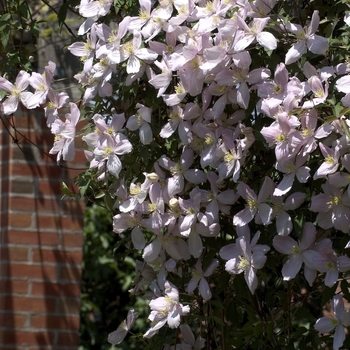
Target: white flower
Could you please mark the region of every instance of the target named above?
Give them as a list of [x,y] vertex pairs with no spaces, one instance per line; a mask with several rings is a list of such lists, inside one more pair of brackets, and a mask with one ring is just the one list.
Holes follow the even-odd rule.
[[342,346],[345,339],[345,328],[350,325],[350,312],[344,310],[344,303],[341,295],[335,295],[331,303],[331,305],[333,312],[332,316],[319,318],[314,326],[316,330],[322,333],[328,333],[335,330],[333,344],[333,349],[338,350]]
[[167,280],[164,285],[165,289],[165,297],[159,297],[151,301],[149,305],[152,310],[148,318],[150,319],[152,323],[151,327],[144,335],[145,338],[150,338],[155,335],[157,331],[167,323],[170,328],[177,328],[180,324],[180,320],[181,316],[187,314],[190,310],[190,306],[183,306],[179,301],[179,292],[177,288],[169,282]]
[[118,326],[117,330],[113,332],[108,335],[108,342],[112,344],[113,346],[122,342],[130,329],[133,325],[138,315],[134,310],[130,310],[127,315],[127,318]]
[[299,58],[309,50],[315,54],[324,54],[328,49],[329,45],[327,39],[321,36],[315,35],[319,25],[320,19],[318,11],[314,11],[310,24],[305,30],[301,25],[290,23],[285,24],[286,29],[296,35],[298,40],[289,50],[286,55],[285,60],[286,65],[296,62]]

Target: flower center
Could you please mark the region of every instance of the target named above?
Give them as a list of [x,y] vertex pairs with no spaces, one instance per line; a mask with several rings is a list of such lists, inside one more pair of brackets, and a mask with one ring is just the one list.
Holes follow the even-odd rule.
[[227,163],[229,163],[238,159],[238,158],[235,151],[233,150],[229,151],[231,152],[226,152],[224,156],[224,161]]
[[250,265],[249,261],[242,256],[239,256],[240,261],[238,265],[239,269],[246,270]]

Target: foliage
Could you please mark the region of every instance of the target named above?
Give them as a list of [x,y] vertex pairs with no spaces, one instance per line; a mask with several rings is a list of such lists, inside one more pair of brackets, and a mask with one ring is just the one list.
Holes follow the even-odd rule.
[[[82,88],[82,101],[69,103],[69,111],[63,119],[57,112],[67,106],[68,94],[55,92],[51,87],[55,64],[50,61],[43,74],[19,72],[15,87],[5,78],[0,78],[0,88],[10,96],[2,102],[2,114],[12,116],[20,102],[27,108],[46,106],[47,123],[56,139],[50,153],[57,154],[57,162],[74,159],[74,137],[82,137],[87,146],[85,153],[91,168],[76,179],[82,197],[105,207],[113,221],[113,230],[118,236],[116,259],[129,263],[128,256],[139,257],[135,262],[136,273],[130,292],[132,296],[148,300],[150,327],[126,340],[138,348],[175,349],[203,348],[226,349],[234,347],[241,349],[320,349],[333,343],[333,349],[350,346],[345,329],[350,326],[350,313],[344,310],[343,298],[349,300],[348,281],[350,259],[347,252],[350,223],[350,121],[349,32],[350,20],[347,1],[282,1],[266,0],[244,1],[140,1],[140,12],[136,11],[133,2],[105,1],[80,1],[79,12],[84,19],[75,42],[67,49],[82,60],[82,71],[75,76]],[[125,322],[107,337],[110,343],[117,346],[132,329],[136,312],[130,311]],[[102,271],[112,271],[111,258],[98,251]],[[114,241],[97,234],[94,226],[92,240],[101,241],[108,249]],[[57,14],[62,25],[70,5],[65,4]],[[95,275],[94,266],[85,266],[88,275]],[[322,316],[330,301],[331,311]],[[109,287],[100,282],[94,289]],[[85,120],[83,129],[79,129],[79,120]],[[321,334],[333,333],[333,339]]]
[[[109,210],[104,209],[100,206],[93,205],[86,208],[84,223],[84,248],[82,284],[81,309],[80,350],[91,349],[105,350],[112,348],[106,341],[108,335],[120,324],[127,313],[128,309],[127,305],[130,301],[128,290],[135,275],[135,262],[132,256],[127,256],[121,247],[116,253],[115,248],[119,237],[111,234],[112,228],[112,219],[109,214]],[[120,349],[129,349],[138,348],[130,342],[129,345],[125,344],[121,344]],[[145,310],[146,304],[140,300],[136,300],[140,311]],[[147,325],[139,323],[139,329]]]

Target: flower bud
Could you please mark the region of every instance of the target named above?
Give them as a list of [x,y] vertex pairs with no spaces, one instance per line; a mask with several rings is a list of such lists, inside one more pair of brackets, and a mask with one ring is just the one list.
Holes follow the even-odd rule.
[[158,182],[159,178],[159,177],[156,173],[152,172],[154,173],[150,173],[146,175],[147,179],[150,180],[150,181],[156,183],[154,182]]
[[179,204],[177,199],[175,198],[171,198],[169,202],[169,208],[170,206],[171,210],[174,210],[178,208]]

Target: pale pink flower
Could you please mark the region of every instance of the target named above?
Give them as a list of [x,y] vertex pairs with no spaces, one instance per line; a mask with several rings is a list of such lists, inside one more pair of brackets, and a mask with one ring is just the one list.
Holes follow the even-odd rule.
[[323,37],[319,36],[315,34],[318,28],[320,19],[318,12],[315,9],[310,23],[306,30],[299,24],[294,24],[289,22],[284,24],[284,27],[290,32],[296,35],[298,40],[289,50],[286,55],[285,60],[286,65],[296,62],[299,58],[309,50],[315,54],[324,54],[328,49],[329,45],[327,39]]
[[179,137],[183,144],[185,145],[189,144],[192,140],[192,125],[190,120],[195,118],[199,115],[200,111],[199,107],[193,103],[187,103],[184,110],[179,106],[172,107],[172,111],[168,113],[169,120],[162,128],[159,136],[163,138],[169,138],[177,129]]
[[156,299],[150,301],[149,305],[152,310],[148,318],[151,322],[151,327],[144,335],[145,338],[150,338],[156,334],[158,330],[164,326],[167,323],[170,328],[176,328],[180,326],[181,316],[188,314],[190,311],[190,306],[183,306],[179,301],[179,292],[177,288],[172,284],[170,282],[166,281],[164,285],[164,289],[165,297],[159,297]]
[[51,89],[51,85],[53,78],[56,65],[53,61],[49,61],[48,67],[47,65],[43,74],[38,74],[40,73],[33,72],[31,77],[29,78],[29,82],[32,87],[36,90],[32,98],[31,103],[35,103],[35,100],[37,104],[41,104],[45,103],[48,93]]
[[192,293],[198,287],[199,293],[205,301],[211,299],[212,295],[209,284],[205,278],[213,274],[214,270],[216,269],[220,262],[216,259],[213,259],[209,265],[203,273],[202,264],[200,260],[197,260],[197,263],[195,265],[195,269],[192,270],[192,277],[188,284],[187,289],[187,293]]
[[128,332],[131,328],[135,322],[135,321],[138,316],[138,315],[134,310],[130,310],[127,315],[127,318],[118,326],[117,330],[113,332],[108,335],[108,342],[114,346],[114,345],[119,344],[123,341]]
[[271,201],[273,204],[273,210],[272,217],[276,219],[276,227],[278,235],[284,236],[289,235],[292,231],[293,227],[292,220],[290,216],[287,212],[289,210],[295,210],[305,201],[306,195],[305,193],[297,192],[292,194],[286,199],[283,204],[283,196],[271,196]]
[[302,155],[306,156],[312,153],[317,147],[317,139],[323,138],[327,136],[331,133],[333,128],[331,124],[324,124],[317,128],[318,119],[318,115],[316,109],[311,109],[304,114],[301,119],[301,125],[302,129],[300,134],[303,139],[302,144]]
[[255,245],[260,235],[259,231],[250,242],[250,238],[245,235],[238,237],[235,244],[224,247],[219,252],[221,258],[228,260],[225,265],[225,270],[231,274],[237,274],[244,273],[244,277],[251,292],[253,295],[258,285],[258,281],[256,273],[257,270],[263,268],[267,258],[265,254],[269,250],[269,246]]
[[119,234],[127,230],[132,229],[131,234],[131,240],[135,249],[141,250],[146,246],[146,241],[142,231],[140,227],[141,225],[141,214],[133,212],[129,212],[127,213],[122,213],[118,214],[113,217],[113,231]]
[[141,64],[140,60],[148,62],[149,61],[154,61],[158,56],[158,54],[145,47],[141,47],[142,41],[140,32],[134,31],[133,36],[133,40],[129,41],[124,44],[120,46],[119,50],[115,50],[112,55],[109,56],[113,63],[117,63],[118,64],[128,59],[126,70],[128,74],[136,73],[141,69]]
[[248,12],[248,16],[253,17],[265,17],[271,12],[274,7],[276,3],[276,0],[255,0],[251,2],[250,1],[251,11],[252,12]]
[[340,230],[345,233],[349,233],[350,221],[350,199],[347,193],[339,188],[330,185],[329,182],[327,182],[321,186],[324,192],[316,195],[311,198],[311,205],[310,210],[319,213],[316,218],[316,220],[319,226],[325,229],[334,228]]
[[131,182],[129,191],[130,195],[129,198],[120,204],[119,209],[121,212],[126,213],[131,211],[135,209],[137,205],[143,203],[147,196],[149,189],[152,184],[152,182],[146,177],[144,182],[141,184],[134,181]]
[[113,0],[98,0],[94,1],[81,1],[81,3],[79,7],[79,12],[83,17],[88,18],[106,16],[109,11],[111,6],[113,2]]
[[315,173],[313,178],[316,179],[322,178],[326,176],[327,175],[335,173],[339,166],[339,156],[340,156],[338,147],[336,146],[334,150],[326,146],[321,143],[319,143],[319,147],[324,157],[324,161]]
[[315,75],[313,75],[308,79],[308,83],[309,87],[313,93],[315,95],[310,99],[312,100],[305,101],[301,108],[303,108],[307,109],[312,108],[315,106],[324,102],[328,96],[328,89],[329,85],[327,81],[323,83],[319,77]]
[[150,126],[151,120],[151,109],[143,105],[138,103],[136,106],[137,110],[136,114],[129,117],[126,126],[129,130],[134,131],[139,129],[139,134],[140,140],[142,144],[146,145],[151,143],[153,139],[153,135],[152,130]]
[[170,68],[166,56],[163,56],[163,60],[161,62],[155,61],[154,64],[161,70],[161,74],[155,75],[149,81],[149,83],[155,87],[158,91],[157,97],[159,97],[163,95],[170,84],[172,80],[173,76],[172,70]]
[[[304,262],[305,264],[307,260],[305,252],[314,244],[316,236],[316,230],[315,226],[311,222],[306,222],[303,229],[301,241],[298,242],[289,236],[284,236],[278,235],[274,237],[273,241],[273,245],[275,249],[279,252],[283,254],[289,255],[289,258],[283,266],[282,271],[283,279],[288,281],[295,278],[301,267]],[[316,270],[311,268],[306,264],[304,268],[304,273],[305,277],[311,286],[316,276]]]
[[106,164],[106,168],[108,172],[118,178],[120,172],[122,169],[122,164],[118,156],[131,152],[132,146],[128,140],[123,134],[119,134],[114,137],[108,134],[103,134],[99,140],[97,146],[93,151],[95,159],[99,164]]
[[276,145],[275,151],[276,157],[278,161],[283,159],[289,156],[295,155],[300,149],[302,145],[303,141],[301,134],[297,131],[295,127],[298,126],[299,122],[288,116],[286,112],[278,113],[277,121],[268,127],[262,127],[261,133],[264,137],[268,143],[270,147]]
[[15,85],[10,82],[6,79],[0,76],[0,90],[7,92],[9,95],[5,101],[1,105],[1,110],[4,114],[8,115],[13,114],[17,109],[20,101],[26,108],[31,109],[37,107],[39,104],[37,100],[33,105],[32,100],[33,95],[31,92],[25,91],[29,84],[30,80],[30,74],[22,70],[17,74]]
[[255,216],[255,222],[267,225],[271,223],[270,219],[272,214],[272,208],[268,204],[264,203],[267,198],[271,195],[274,189],[274,182],[268,177],[266,177],[262,186],[257,196],[249,186],[242,182],[239,183],[237,187],[237,193],[245,199],[247,204],[245,209],[236,214],[233,218],[233,224],[236,226],[244,226],[248,224]]
[[335,295],[331,302],[332,314],[329,316],[322,317],[317,320],[314,326],[316,330],[323,334],[335,331],[333,338],[333,349],[338,350],[342,346],[346,336],[345,329],[350,326],[350,312],[345,310],[344,305],[343,299],[341,295]]
[[206,174],[210,183],[210,190],[206,194],[206,199],[209,203],[206,206],[206,215],[211,218],[212,222],[219,222],[219,212],[225,213],[226,215],[230,214],[231,205],[235,203],[238,198],[238,196],[234,190],[230,189],[225,190],[221,191],[219,190],[219,186],[221,182],[218,176],[215,172],[210,171]]
[[190,169],[190,167],[194,161],[194,153],[192,149],[186,148],[182,153],[180,159],[178,163],[172,161],[164,155],[158,161],[159,165],[164,168],[170,171],[173,176],[168,179],[167,187],[169,196],[171,197],[183,191],[185,184],[185,179],[193,184],[198,184],[206,181],[207,179],[205,174],[202,170],[196,169]]
[[238,181],[240,175],[241,165],[241,161],[243,164],[243,154],[241,145],[239,144],[236,145],[233,139],[233,135],[225,133],[223,136],[223,141],[216,151],[218,156],[222,156],[223,161],[216,167],[219,173],[219,177],[221,181],[222,180],[232,176],[233,181],[236,182]]
[[55,135],[55,139],[54,144],[49,153],[52,154],[57,154],[57,162],[59,162],[62,157],[66,161],[73,161],[75,154],[75,145],[74,143],[76,130],[76,126],[79,120],[80,116],[80,111],[75,103],[70,103],[70,113],[64,115],[66,119],[64,123],[61,119],[56,119],[51,126],[51,132]]
[[326,274],[324,279],[324,283],[326,286],[331,287],[337,282],[339,273],[338,268],[338,257],[336,253],[332,247],[332,242],[330,239],[326,238],[315,244],[313,248],[307,252],[307,258],[306,256],[308,266],[316,270]]
[[273,194],[276,196],[280,196],[285,194],[289,192],[293,185],[295,177],[297,178],[300,183],[306,183],[310,176],[309,171],[310,173],[310,168],[306,166],[303,166],[307,159],[308,158],[304,157],[299,153],[296,157],[291,156],[291,157],[282,158],[281,160],[277,162],[276,168],[285,174],[282,180],[275,189]]
[[205,339],[199,337],[196,339],[189,325],[185,324],[179,326],[183,340],[185,341],[180,344],[176,344],[176,345],[171,347],[170,350],[199,350],[204,348],[205,346]]
[[263,30],[267,23],[270,19],[269,17],[263,18],[254,18],[249,27],[242,18],[236,15],[236,19],[239,25],[244,31],[244,37],[237,42],[234,47],[234,51],[242,51],[252,43],[256,40],[259,44],[268,50],[275,50],[277,46],[277,41],[275,37],[271,33],[263,31]]
[[47,96],[49,100],[49,101],[44,109],[45,113],[45,117],[47,118],[47,126],[51,126],[54,121],[59,117],[58,114],[58,109],[62,108],[65,104],[69,97],[67,93],[63,92],[59,93],[60,94],[55,93],[52,89],[50,89]]

